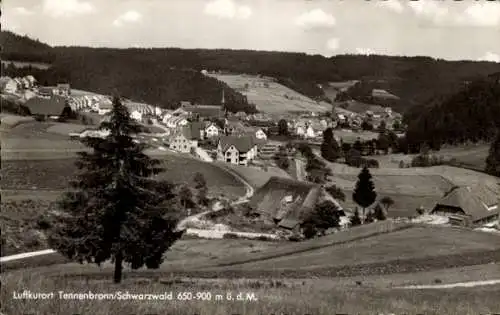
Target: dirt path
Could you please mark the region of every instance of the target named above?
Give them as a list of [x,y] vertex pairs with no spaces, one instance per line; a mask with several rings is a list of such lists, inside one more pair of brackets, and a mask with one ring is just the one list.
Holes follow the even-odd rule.
[[474,281],[454,283],[446,284],[424,285],[417,285],[411,286],[397,287],[395,288],[404,289],[438,289],[461,288],[466,288],[484,286],[491,285],[500,284],[500,279],[493,279],[495,280],[490,280]]

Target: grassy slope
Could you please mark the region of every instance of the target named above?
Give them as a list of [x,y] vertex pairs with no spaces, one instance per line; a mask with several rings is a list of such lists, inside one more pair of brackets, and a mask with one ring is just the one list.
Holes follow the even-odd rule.
[[[279,113],[291,111],[326,111],[331,110],[331,105],[323,103],[322,105],[311,99],[293,90],[275,82],[271,82],[267,79],[259,78],[255,76],[241,75],[212,75],[217,79],[224,82],[234,89],[243,91],[241,93],[247,96],[249,103],[255,104],[258,110],[270,113]],[[249,84],[249,90],[244,90],[245,84]],[[264,83],[270,84],[268,88],[263,86]],[[285,93],[290,98],[285,98]]]

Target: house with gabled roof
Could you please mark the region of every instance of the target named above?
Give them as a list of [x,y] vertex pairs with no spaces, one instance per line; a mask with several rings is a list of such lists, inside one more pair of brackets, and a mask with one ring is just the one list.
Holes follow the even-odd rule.
[[299,229],[301,225],[310,215],[319,201],[322,195],[322,185],[290,179],[277,177],[271,177],[266,184],[257,190],[249,202],[250,207],[258,214],[262,217],[272,220],[275,224],[282,228],[290,230],[295,230]]
[[50,98],[32,97],[23,105],[28,108],[31,114],[31,115],[43,117],[58,116],[62,114],[63,110],[67,103],[65,98],[58,96],[54,96]]
[[185,126],[178,128],[171,137],[169,147],[173,150],[179,151],[185,153],[189,153],[194,148],[198,147],[198,141],[204,139],[204,133],[202,124],[198,122],[193,122]]
[[11,93],[11,94],[16,92],[18,88],[18,86],[17,82],[13,79],[9,77],[1,77],[0,80],[0,87],[2,92]]
[[498,198],[492,190],[486,187],[478,186],[473,189],[468,186],[457,186],[445,195],[436,205],[430,213],[433,214],[447,216],[452,224],[468,226],[475,226],[487,223],[499,219],[499,209]]
[[225,136],[221,137],[218,141],[217,152],[217,160],[238,165],[247,165],[249,161],[253,160],[256,156],[258,150],[256,142],[252,136],[244,135],[239,136]]
[[205,129],[205,134],[207,138],[211,138],[219,136],[222,132],[221,128],[220,128],[214,123],[209,123]]

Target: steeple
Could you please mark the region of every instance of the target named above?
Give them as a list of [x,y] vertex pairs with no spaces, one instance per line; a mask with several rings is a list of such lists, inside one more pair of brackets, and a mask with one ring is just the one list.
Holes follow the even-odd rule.
[[224,89],[222,89],[222,98],[221,103],[223,107],[225,104],[225,98]]

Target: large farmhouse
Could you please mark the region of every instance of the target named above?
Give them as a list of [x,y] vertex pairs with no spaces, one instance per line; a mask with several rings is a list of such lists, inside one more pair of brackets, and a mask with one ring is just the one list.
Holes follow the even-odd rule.
[[485,187],[477,188],[473,190],[469,187],[456,187],[449,192],[442,200],[438,202],[431,212],[433,214],[443,215],[449,217],[451,223],[454,224],[468,226],[476,226],[496,220],[499,218],[499,209],[498,200],[493,191]]

